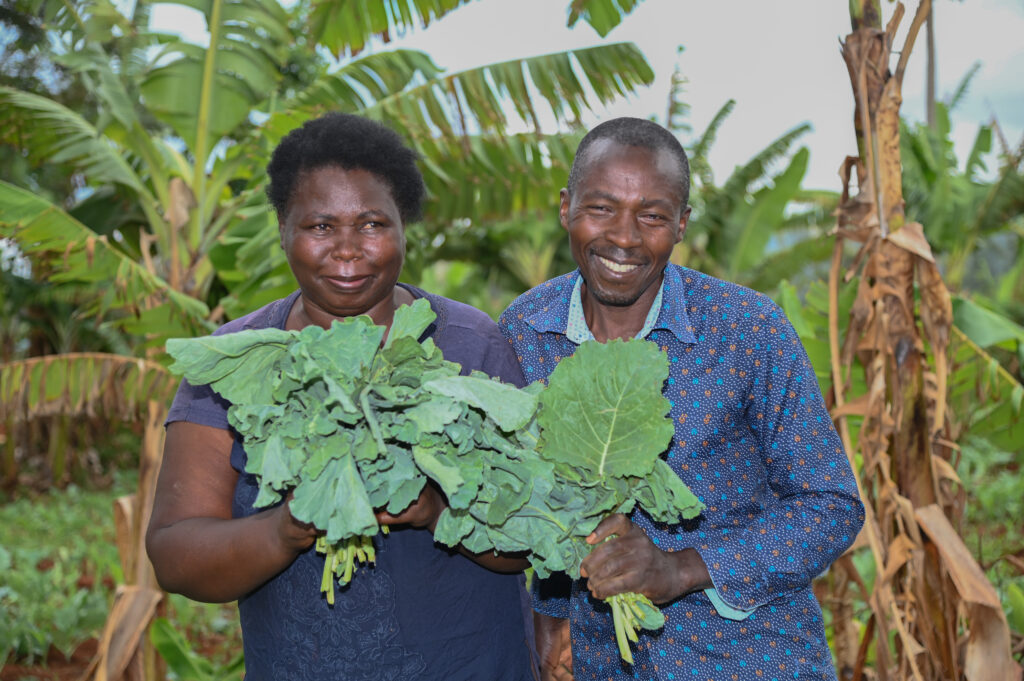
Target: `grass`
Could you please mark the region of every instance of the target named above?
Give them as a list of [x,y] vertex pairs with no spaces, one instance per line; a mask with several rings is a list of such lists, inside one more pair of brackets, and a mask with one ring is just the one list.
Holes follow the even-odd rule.
[[[134,492],[138,475],[134,471],[116,472],[108,488],[91,490],[72,485],[64,489],[0,500],[0,614],[0,660],[33,664],[45,659],[52,648],[68,657],[78,645],[101,634],[117,584],[123,581],[115,539],[112,504],[117,497]],[[199,604],[174,595],[167,602],[166,617],[196,650],[212,660],[230,660],[241,648],[236,605]]]

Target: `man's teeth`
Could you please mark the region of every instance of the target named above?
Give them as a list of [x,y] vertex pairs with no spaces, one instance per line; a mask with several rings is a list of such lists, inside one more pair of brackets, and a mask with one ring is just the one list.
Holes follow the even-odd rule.
[[627,264],[621,264],[605,258],[598,256],[599,261],[607,268],[616,273],[626,273],[636,269],[639,265]]

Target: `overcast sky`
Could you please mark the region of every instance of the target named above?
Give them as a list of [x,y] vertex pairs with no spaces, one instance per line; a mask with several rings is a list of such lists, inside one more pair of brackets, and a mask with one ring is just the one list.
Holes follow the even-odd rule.
[[[805,187],[839,190],[837,171],[845,155],[855,153],[852,129],[852,91],[838,43],[851,30],[846,0],[646,0],[604,40],[636,42],[656,71],[656,82],[640,95],[600,113],[599,118],[618,115],[655,116],[664,121],[671,73],[677,62],[688,80],[684,100],[691,105],[689,123],[699,134],[727,99],[736,99],[736,108],[720,131],[710,158],[717,180],[723,180],[736,164],[741,164],[787,130],[803,122],[812,123],[813,131],[802,139],[812,152]],[[955,138],[961,161],[982,122],[997,118],[1012,148],[1020,144],[1024,129],[1024,0],[934,0],[937,30],[939,98],[949,96],[974,62],[982,62],[968,95],[954,114]],[[565,27],[567,0],[481,0],[458,9],[426,29],[403,35],[395,44],[427,51],[442,68],[460,70],[494,62],[598,44],[602,40],[582,20],[572,31]],[[920,121],[924,115],[925,34],[922,30],[914,47],[904,82],[903,115]],[[908,1],[896,49],[901,48],[917,3]],[[183,19],[157,12],[153,22],[161,29],[179,27]],[[883,2],[886,19],[891,15],[893,3]]]

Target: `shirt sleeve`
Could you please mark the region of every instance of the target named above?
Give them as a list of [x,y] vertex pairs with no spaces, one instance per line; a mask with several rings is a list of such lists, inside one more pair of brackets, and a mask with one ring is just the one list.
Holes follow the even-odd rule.
[[227,413],[230,403],[213,390],[209,385],[194,385],[183,378],[179,385],[164,425],[177,421],[182,421],[219,428],[225,430],[230,430]]
[[527,384],[514,350],[496,326],[489,330],[485,337],[487,345],[482,362],[482,370],[486,373],[503,381],[521,388]]
[[798,337],[782,311],[774,303],[766,310],[766,323],[771,325],[771,340],[750,367],[750,389],[743,412],[748,427],[760,449],[770,493],[760,512],[744,516],[744,522],[738,525],[734,519],[721,520],[707,528],[704,540],[696,547],[708,567],[716,593],[726,605],[739,611],[731,619],[790,592],[806,587],[852,544],[864,520],[864,509],[858,495],[856,480],[824,402],[812,367]]
[[571,592],[572,580],[564,573],[554,573],[545,578],[539,578],[534,575],[530,585],[530,591],[533,609],[540,614],[565,619],[569,618],[569,603]]

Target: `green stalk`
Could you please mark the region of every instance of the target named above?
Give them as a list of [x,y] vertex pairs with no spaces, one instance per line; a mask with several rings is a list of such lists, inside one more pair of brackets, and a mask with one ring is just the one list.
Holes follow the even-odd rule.
[[627,617],[623,612],[622,594],[617,594],[607,599],[611,607],[616,638],[621,658],[629,664],[632,665],[634,661],[625,630],[625,624],[623,620]]
[[[321,592],[325,594],[329,604],[333,605],[335,601],[334,594],[334,586],[335,578],[342,587],[350,582],[354,573],[357,562],[364,564],[371,564],[375,562],[375,551],[373,545],[373,537],[362,535],[349,537],[336,544],[330,544],[323,534],[316,541],[315,548],[317,552],[325,554],[325,564],[321,582]],[[387,535],[387,527],[381,527],[382,532]]]

